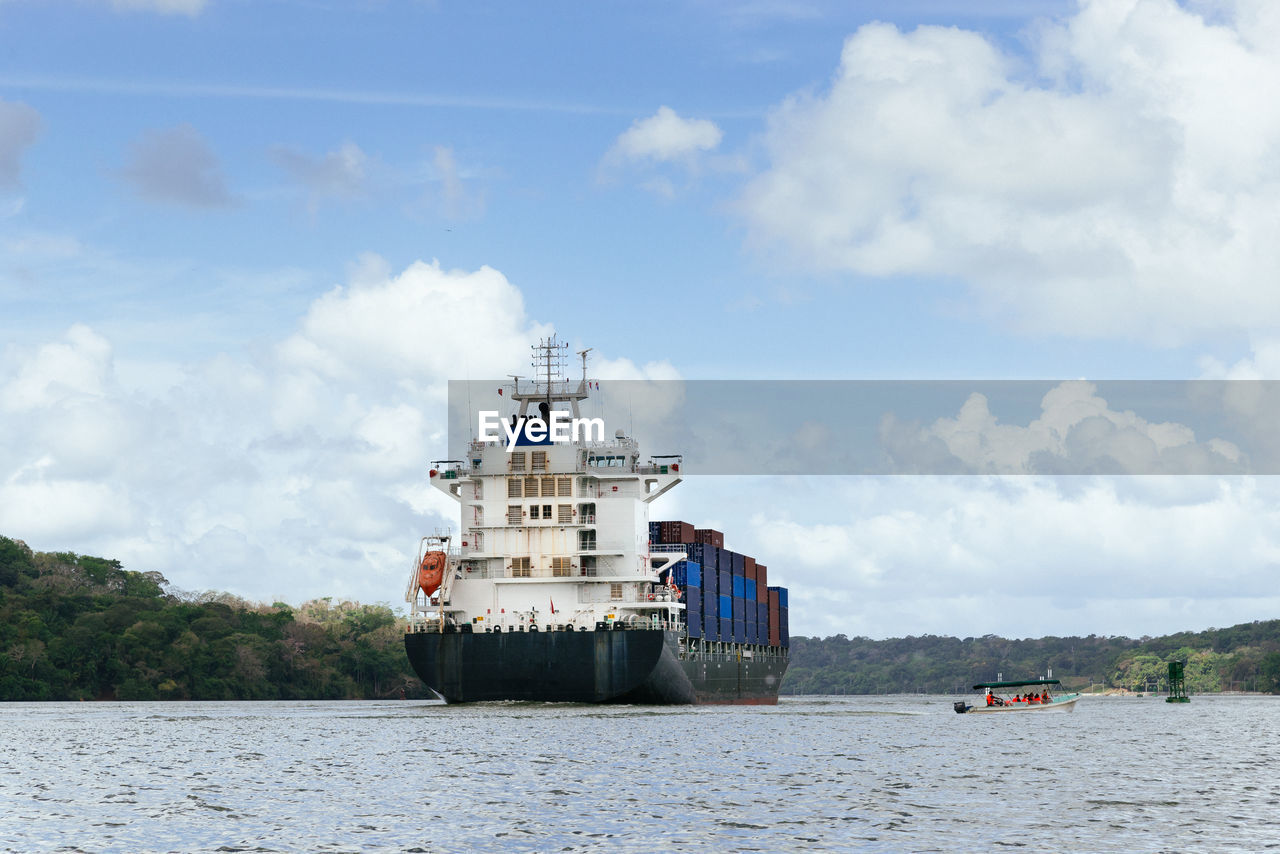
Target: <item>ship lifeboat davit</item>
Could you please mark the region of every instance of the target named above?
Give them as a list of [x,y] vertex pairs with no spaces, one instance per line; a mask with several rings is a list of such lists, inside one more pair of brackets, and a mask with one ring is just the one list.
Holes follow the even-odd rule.
[[428,598],[441,586],[447,562],[446,554],[442,551],[428,551],[424,556],[418,570],[418,587]]

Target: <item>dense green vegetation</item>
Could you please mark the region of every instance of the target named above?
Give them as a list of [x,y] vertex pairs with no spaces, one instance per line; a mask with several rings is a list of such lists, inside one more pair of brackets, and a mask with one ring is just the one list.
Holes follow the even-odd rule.
[[[0,537],[0,700],[151,699],[344,699],[431,696],[412,672],[403,650],[403,626],[389,607],[316,600],[300,606],[254,604],[226,594],[176,595],[160,574],[126,571],[118,561],[69,553],[35,553],[18,541]],[[1048,668],[1071,689],[1163,690],[1168,660],[1185,660],[1187,687],[1193,694],[1231,689],[1280,693],[1280,619],[1200,632],[1137,640],[1098,636],[1009,640],[989,635],[980,638],[912,637],[876,641],[861,637],[792,638],[791,665],[782,691],[794,694],[948,693],[1002,675],[1009,680],[1044,675]]]
[[322,699],[399,697],[402,687],[411,698],[430,695],[411,671],[403,650],[403,628],[389,607],[312,601],[295,609],[285,604],[257,605],[223,594],[175,595],[166,591],[167,582],[160,574],[126,571],[118,561],[66,553],[34,553],[21,542],[0,537],[0,700],[153,699]]
[[1167,690],[1167,663],[1172,660],[1186,661],[1186,688],[1193,693],[1240,690],[1280,693],[1280,619],[1225,628],[1137,640],[1120,637],[1051,637],[1013,641],[991,635],[964,639],[930,636],[873,640],[839,635],[823,639],[798,637],[792,639],[791,665],[783,687],[788,694],[950,693],[999,676],[1009,680],[1044,676],[1050,670],[1068,688],[1079,690],[1121,688],[1136,691]]

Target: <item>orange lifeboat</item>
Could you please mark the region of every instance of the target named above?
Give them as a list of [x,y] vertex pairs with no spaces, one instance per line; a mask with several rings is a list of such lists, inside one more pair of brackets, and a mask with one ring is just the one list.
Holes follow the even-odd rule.
[[428,551],[424,556],[418,570],[418,587],[429,598],[441,585],[447,563],[446,554],[442,551]]

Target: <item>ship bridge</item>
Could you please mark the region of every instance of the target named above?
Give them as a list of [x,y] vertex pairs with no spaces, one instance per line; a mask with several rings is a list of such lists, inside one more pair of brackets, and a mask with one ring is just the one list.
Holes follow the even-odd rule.
[[[643,456],[635,439],[618,430],[611,439],[578,437],[576,441],[484,441],[473,437],[466,459],[433,461],[429,474],[430,483],[460,504],[462,530],[452,562],[453,582],[431,602],[418,593],[411,600],[416,615],[434,615],[444,623],[476,630],[526,630],[532,627],[561,627],[588,630],[617,621],[678,626],[685,605],[663,575],[676,557],[651,554],[648,533],[650,504],[682,481],[683,458],[678,455]],[[587,376],[587,350],[581,351],[582,377],[574,383],[563,378],[568,345],[551,338],[534,347],[535,380],[513,376],[503,395],[517,407],[509,422],[513,432],[535,419],[546,425],[557,410],[580,420],[582,404],[600,384]]]

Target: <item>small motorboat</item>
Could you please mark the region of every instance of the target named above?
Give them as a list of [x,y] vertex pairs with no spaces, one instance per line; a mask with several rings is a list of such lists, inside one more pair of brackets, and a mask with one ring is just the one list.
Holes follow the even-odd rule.
[[[1036,679],[1034,680],[990,682],[974,685],[972,690],[984,690],[983,702],[976,704],[970,704],[964,701],[954,702],[955,713],[1024,712],[1057,710],[1072,711],[1080,696],[1079,692],[1060,695],[1052,694],[1049,686],[1059,686],[1061,681],[1054,679]],[[1039,689],[1023,691],[1017,689]]]

